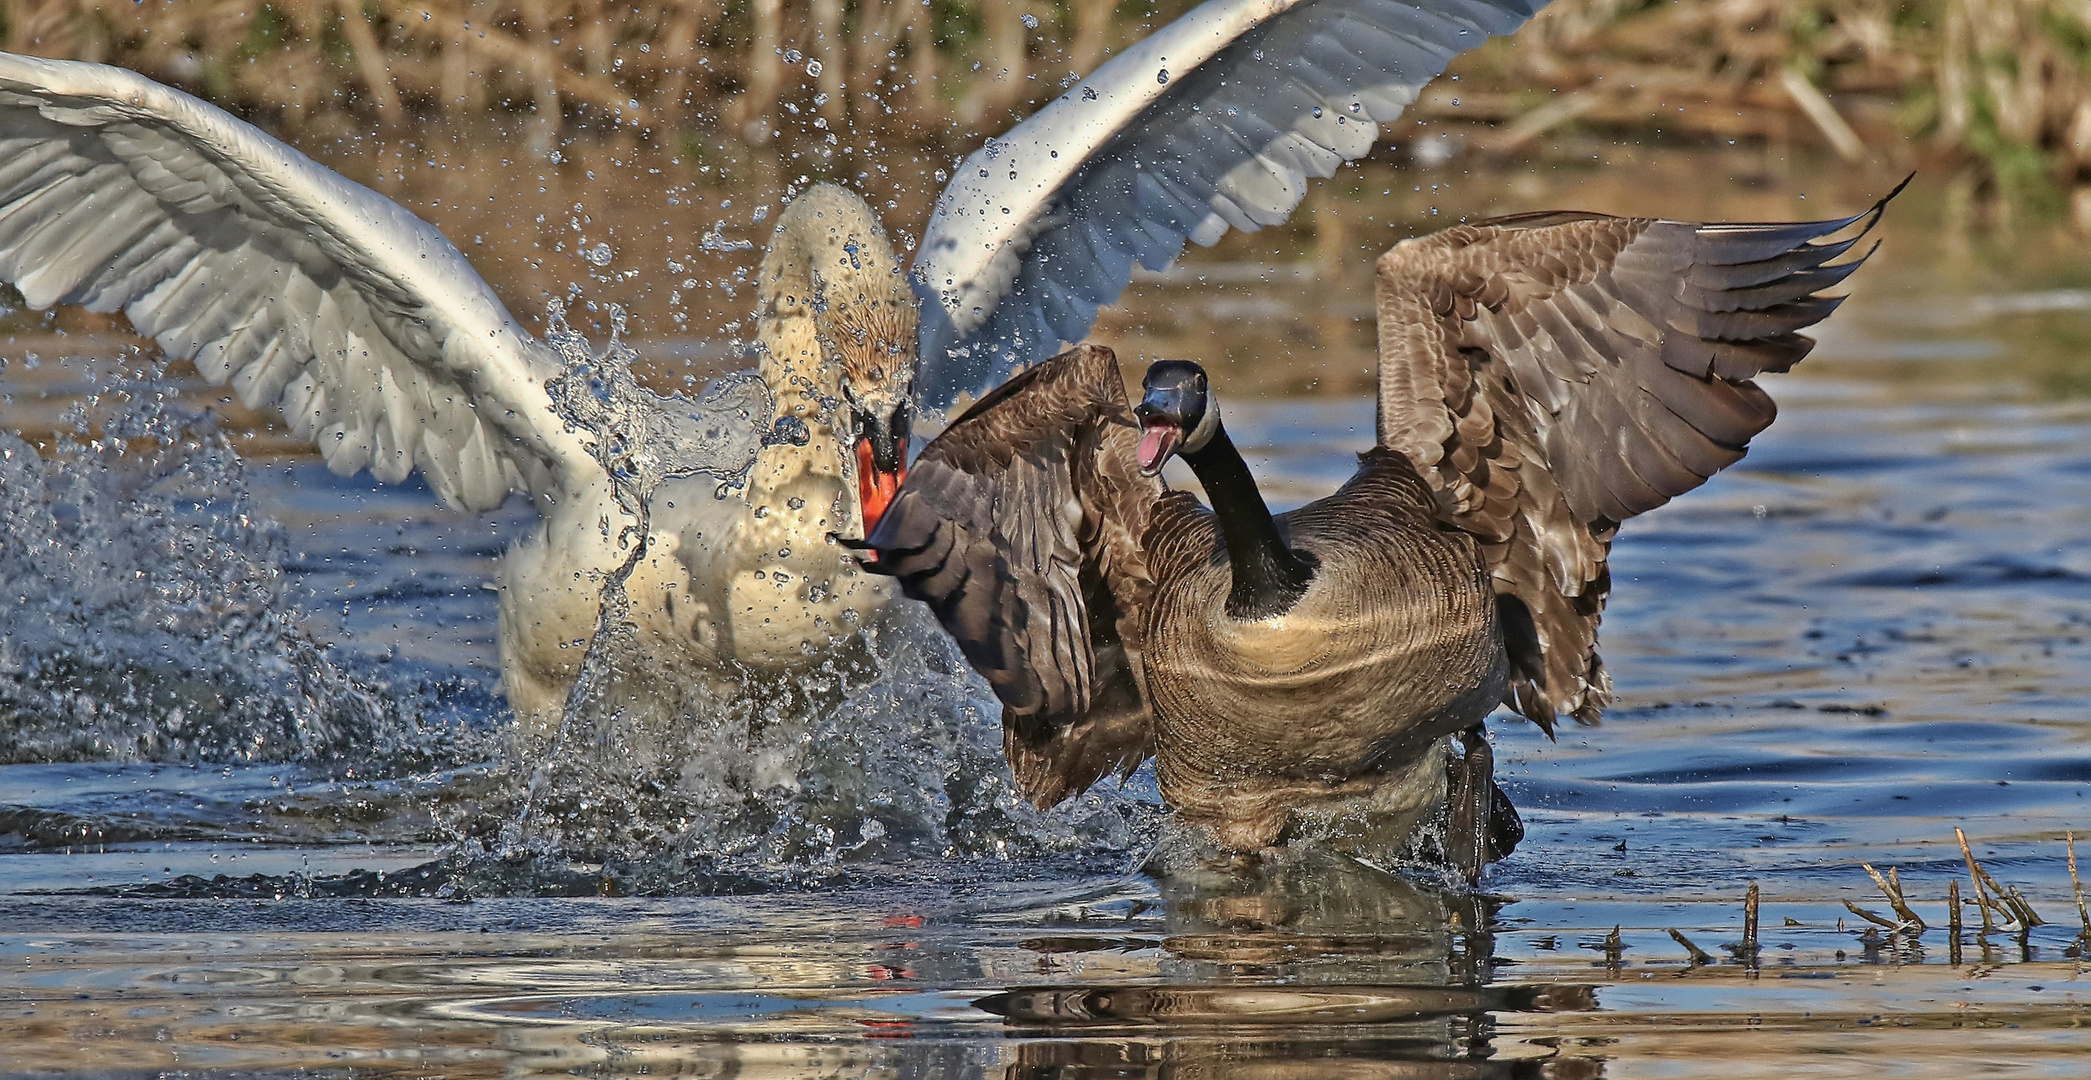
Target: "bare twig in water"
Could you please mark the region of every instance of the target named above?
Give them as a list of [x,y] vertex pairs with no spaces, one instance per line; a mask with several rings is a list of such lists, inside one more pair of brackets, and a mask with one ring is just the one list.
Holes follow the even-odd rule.
[[1694,966],[1714,963],[1715,959],[1712,955],[1707,953],[1690,940],[1679,930],[1673,928],[1668,930],[1668,934],[1678,943],[1686,949]]
[[1899,876],[1892,867],[1888,877],[1884,877],[1867,862],[1861,865],[1888,900],[1891,907],[1902,920],[1921,931],[1929,928],[1928,924],[1909,907],[1900,888]]
[[2045,924],[2046,920],[2035,911],[2015,886],[2010,886],[2005,889],[2005,901],[2012,909],[2022,927],[2028,928]]
[[1901,924],[1858,906],[1850,900],[1843,900],[1843,904],[1849,911],[1870,923],[1891,930],[1899,930]]
[[1962,913],[1962,902],[1957,879],[1949,879],[1948,899],[1949,907],[1949,962],[1957,967],[1961,961],[1961,938],[1963,926]]
[[2073,832],[2065,833],[2068,857],[2068,866],[2074,897],[2082,928],[2079,936],[2080,940],[2091,942],[2091,909],[2087,909],[2084,890],[2078,871]]
[[1725,950],[1754,974],[1758,961],[1758,907],[1759,893],[1757,884],[1751,883],[1745,893],[1742,941],[1725,945]]
[[1984,933],[1994,928],[1988,911],[1992,908],[2022,929],[2043,925],[2045,921],[2015,887],[2007,887],[1997,882],[1976,860],[1962,830],[1956,827],[1956,836],[1976,885],[1978,902],[1984,905]]
[[1995,924],[1991,914],[1991,903],[1983,883],[1983,875],[1961,828],[1955,827],[1955,834],[1964,857],[1975,890],[1977,906],[1981,914],[1983,926],[1982,932],[1986,934],[1994,930]]

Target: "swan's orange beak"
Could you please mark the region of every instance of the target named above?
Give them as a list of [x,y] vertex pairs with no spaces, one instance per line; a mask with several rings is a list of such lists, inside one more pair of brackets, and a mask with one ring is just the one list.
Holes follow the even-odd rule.
[[880,518],[897,494],[898,489],[906,477],[907,467],[904,458],[897,459],[891,472],[876,468],[874,449],[871,439],[863,438],[854,443],[864,533],[868,536],[876,527]]

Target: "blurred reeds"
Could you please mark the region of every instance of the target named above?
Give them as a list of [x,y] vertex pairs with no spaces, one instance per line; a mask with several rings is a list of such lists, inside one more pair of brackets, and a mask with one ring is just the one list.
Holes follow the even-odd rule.
[[[993,0],[368,0],[22,0],[0,7],[0,48],[122,64],[288,130],[315,136],[432,120],[487,126],[549,148],[583,131],[638,133],[695,157],[783,140],[820,147],[842,139],[961,151],[1058,93],[1072,77],[1191,6],[1188,0],[1058,0],[1010,3]],[[1510,154],[1575,128],[1684,138],[1818,144],[1852,159],[1945,157],[1964,164],[1974,188],[2023,213],[2066,213],[2091,229],[2091,0],[1558,0],[1523,32],[1462,58],[1419,104],[1417,113],[1473,149]]]

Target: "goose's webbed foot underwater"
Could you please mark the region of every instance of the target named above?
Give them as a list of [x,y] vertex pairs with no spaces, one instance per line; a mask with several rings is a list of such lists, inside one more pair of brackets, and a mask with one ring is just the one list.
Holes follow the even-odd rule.
[[1449,862],[1460,870],[1470,883],[1478,880],[1485,865],[1507,857],[1526,834],[1517,810],[1494,778],[1493,752],[1479,724],[1460,735],[1464,756],[1448,764],[1448,789],[1443,851]]

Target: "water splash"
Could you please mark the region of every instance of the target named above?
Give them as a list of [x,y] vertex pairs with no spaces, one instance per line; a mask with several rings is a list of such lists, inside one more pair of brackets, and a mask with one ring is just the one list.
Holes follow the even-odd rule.
[[[564,745],[515,776],[516,784],[446,818],[482,890],[492,881],[542,881],[577,863],[597,864],[626,891],[677,891],[718,879],[809,885],[925,860],[1064,858],[1120,864],[1153,844],[1162,815],[1149,776],[1122,788],[1108,784],[1054,811],[1038,812],[1015,790],[1002,756],[999,711],[946,639],[911,609],[902,609],[863,635],[858,651],[844,651],[790,680],[752,678],[734,687],[685,686],[671,709],[625,710],[614,678],[599,679],[576,694]],[[607,667],[646,660],[626,650],[637,644],[614,631],[599,655]]]
[[711,380],[694,402],[678,394],[663,398],[643,387],[632,370],[638,355],[622,340],[627,320],[621,308],[610,308],[611,337],[598,353],[584,334],[568,325],[563,301],[548,301],[545,341],[562,359],[563,372],[546,384],[553,403],[571,428],[587,434],[592,452],[611,477],[619,506],[643,522],[652,493],[666,479],[706,473],[730,483],[744,477],[770,432],[768,418],[775,412],[769,392],[757,373],[739,372]]
[[[68,433],[43,454],[17,437],[0,439],[0,763],[113,761],[271,762],[263,773],[183,774],[181,792],[218,791],[175,798],[150,827],[101,804],[55,808],[33,831],[55,845],[123,837],[140,843],[208,836],[448,845],[441,860],[399,888],[457,896],[612,890],[680,894],[800,886],[986,864],[1070,865],[1118,871],[1153,844],[1161,814],[1151,778],[1100,790],[1049,813],[1032,809],[1012,786],[1002,759],[999,708],[947,639],[910,606],[899,607],[790,680],[735,672],[714,681],[661,670],[634,633],[621,576],[604,582],[604,615],[572,698],[562,747],[542,759],[502,755],[501,712],[480,699],[446,715],[420,690],[386,681],[375,664],[349,667],[300,624],[285,535],[257,507],[244,464],[209,415],[178,407],[159,388],[162,372],[142,369],[116,380],[67,420]],[[767,391],[754,375],[726,376],[692,399],[656,397],[637,383],[621,337],[599,352],[558,319],[551,340],[568,364],[556,391],[576,425],[590,431],[623,505],[637,511],[625,537],[639,551],[647,504],[658,484],[701,471],[700,488],[738,481],[761,444],[804,434],[775,424]],[[399,784],[383,779],[432,766],[474,764]],[[291,798],[273,785],[277,772],[312,793]],[[655,694],[647,709],[630,708],[634,686]]]
[[600,353],[567,324],[556,302],[548,313],[548,340],[567,363],[552,395],[569,422],[586,433],[629,520],[617,532],[631,554],[602,581],[599,620],[558,730],[546,745],[524,746],[510,765],[512,786],[456,808],[446,820],[459,838],[460,889],[504,891],[565,879],[579,863],[596,864],[629,891],[682,891],[729,881],[817,882],[894,860],[1055,855],[1117,857],[1151,844],[1159,814],[1151,784],[1093,794],[1049,814],[1034,810],[1015,789],[1002,759],[999,707],[950,642],[914,606],[903,604],[789,678],[736,669],[720,673],[660,672],[634,625],[626,583],[650,543],[650,501],[664,480],[703,472],[727,486],[741,481],[763,442],[804,441],[804,427],[768,422],[774,411],[767,389],[752,372],[715,380],[696,403],[657,397],[637,384],[614,309],[610,342]]
[[344,671],[300,624],[283,577],[286,544],[281,530],[256,512],[243,463],[209,414],[181,407],[160,389],[161,370],[141,367],[66,413],[48,457],[17,436],[0,431],[0,596],[8,614],[0,622],[0,763],[103,760],[356,762],[414,767],[471,752],[471,732],[424,729],[417,711],[392,694]]

